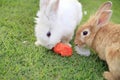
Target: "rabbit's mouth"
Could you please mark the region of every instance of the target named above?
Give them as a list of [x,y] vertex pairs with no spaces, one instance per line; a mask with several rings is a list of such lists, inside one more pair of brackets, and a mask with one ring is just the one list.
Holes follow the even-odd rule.
[[90,49],[85,46],[83,47],[76,46],[75,49],[76,52],[81,55],[86,56],[90,56]]

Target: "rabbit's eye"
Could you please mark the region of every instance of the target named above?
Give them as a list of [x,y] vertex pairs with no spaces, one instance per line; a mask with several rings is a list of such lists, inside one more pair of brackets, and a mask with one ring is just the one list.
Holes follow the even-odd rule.
[[47,37],[50,37],[51,36],[51,32],[48,32],[47,35]]
[[81,36],[85,37],[90,35],[90,30],[89,29],[85,29],[81,34]]
[[85,37],[88,33],[88,31],[84,31],[83,34]]

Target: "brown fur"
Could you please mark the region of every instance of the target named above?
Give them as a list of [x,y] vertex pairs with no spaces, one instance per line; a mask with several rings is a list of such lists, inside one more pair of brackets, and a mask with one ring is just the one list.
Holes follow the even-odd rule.
[[[87,45],[95,50],[98,54],[99,58],[106,61],[108,65],[109,69],[109,71],[104,72],[103,77],[104,75],[105,79],[110,80],[120,80],[120,26],[119,24],[115,24],[108,22],[110,17],[111,17],[111,9],[110,11],[112,3],[111,2],[107,2],[103,4],[98,10],[94,16],[90,17],[90,19],[81,27],[77,30],[75,40],[75,44],[76,44],[80,47],[84,45]],[[90,35],[87,36],[83,38],[84,40],[85,41],[81,41],[81,36],[82,38],[81,34],[85,29],[89,29],[90,31]]]

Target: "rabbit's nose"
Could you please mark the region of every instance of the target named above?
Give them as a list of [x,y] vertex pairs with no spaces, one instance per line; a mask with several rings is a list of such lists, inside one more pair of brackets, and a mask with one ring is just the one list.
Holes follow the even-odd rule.
[[75,42],[75,45],[78,46],[78,44],[79,43]]
[[76,40],[74,41],[75,45],[79,45],[78,44]]
[[77,46],[78,46],[78,44],[74,44]]

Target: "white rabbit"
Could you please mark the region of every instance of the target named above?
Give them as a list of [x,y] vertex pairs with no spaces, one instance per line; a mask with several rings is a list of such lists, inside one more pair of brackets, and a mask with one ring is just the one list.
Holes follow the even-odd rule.
[[76,0],[40,0],[40,9],[37,14],[35,29],[35,35],[37,39],[38,40],[34,43],[37,45],[41,45],[49,49],[52,49],[57,43],[62,42],[66,44],[69,44],[70,39],[71,40],[74,33],[74,31],[77,25],[78,25],[82,18],[82,5]]

